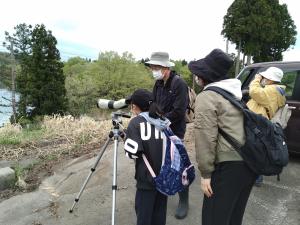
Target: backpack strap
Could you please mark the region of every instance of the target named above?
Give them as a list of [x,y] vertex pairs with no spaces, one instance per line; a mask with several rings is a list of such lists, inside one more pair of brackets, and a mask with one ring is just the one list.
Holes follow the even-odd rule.
[[226,99],[232,103],[232,104],[243,112],[244,112],[245,107],[244,106],[241,101],[240,101],[236,98],[230,93],[221,88],[214,86],[210,86],[205,89],[205,91],[210,90],[215,92],[221,95]]
[[145,164],[149,171],[152,177],[155,178],[156,177],[155,173],[152,168],[149,162],[144,154],[142,154],[142,157],[145,163]]
[[[188,98],[187,99],[188,101],[187,108],[189,114],[191,110],[194,114],[194,108],[193,110],[190,106],[190,91],[192,90],[186,83],[187,87],[187,94]],[[175,82],[181,78],[182,79],[180,75],[179,74],[175,74],[171,81],[170,88],[171,91],[174,91],[174,88]]]
[[180,76],[176,74],[174,74],[174,76],[171,81],[170,88],[172,90],[174,90],[174,86],[176,81],[180,78]]
[[239,142],[228,134],[222,129],[218,127],[218,130],[219,132],[230,145],[240,154],[241,154],[240,149],[242,146]]

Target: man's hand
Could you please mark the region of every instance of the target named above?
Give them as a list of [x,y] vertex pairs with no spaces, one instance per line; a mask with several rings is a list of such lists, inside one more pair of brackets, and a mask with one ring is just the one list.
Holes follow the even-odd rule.
[[255,77],[255,79],[257,79],[261,80],[262,78],[263,77],[259,74],[256,74]]
[[201,188],[204,193],[207,197],[211,197],[213,193],[211,186],[211,178],[206,178],[206,179],[201,177]]

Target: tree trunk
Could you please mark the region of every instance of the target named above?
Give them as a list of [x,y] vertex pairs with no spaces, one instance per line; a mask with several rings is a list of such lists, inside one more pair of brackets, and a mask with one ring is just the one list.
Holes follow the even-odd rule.
[[13,44],[11,41],[11,47],[10,47],[11,52],[11,56],[12,64],[11,71],[12,87],[12,102],[13,118],[13,123],[16,123],[16,108],[15,91],[15,61],[13,53]]
[[229,40],[227,38],[226,40],[226,52],[228,55],[229,44]]
[[247,66],[251,64],[251,55],[247,55]]
[[239,41],[238,54],[236,58],[236,63],[235,74],[235,78],[238,74],[240,69],[240,58],[241,44],[241,38]]

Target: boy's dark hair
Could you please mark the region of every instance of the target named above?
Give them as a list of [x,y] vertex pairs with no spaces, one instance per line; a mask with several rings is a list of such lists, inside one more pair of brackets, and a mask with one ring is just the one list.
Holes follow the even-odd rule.
[[163,112],[159,106],[154,102],[153,101],[153,97],[152,92],[149,91],[145,89],[139,89],[135,91],[134,91],[132,95],[128,97],[127,96],[126,103],[129,104],[134,104],[138,106],[142,112],[149,112],[149,116],[156,119],[159,118],[163,118],[164,113]]

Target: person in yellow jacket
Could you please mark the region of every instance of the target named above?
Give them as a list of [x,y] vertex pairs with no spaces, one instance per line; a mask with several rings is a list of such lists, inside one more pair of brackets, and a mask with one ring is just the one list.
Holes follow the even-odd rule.
[[267,118],[272,119],[274,115],[280,107],[284,106],[286,101],[285,94],[285,86],[279,84],[283,76],[283,71],[276,67],[269,67],[267,70],[256,75],[254,80],[250,83],[249,90],[249,94],[252,99],[248,101],[247,105],[250,110]]
[[[269,67],[267,70],[256,75],[254,80],[250,83],[249,90],[250,99],[247,104],[248,108],[252,111],[265,117],[271,120],[279,108],[284,106],[286,101],[285,94],[285,86],[279,84],[283,76],[283,71],[276,67]],[[263,181],[263,177],[261,174],[257,179],[255,185],[257,186],[261,186]]]

